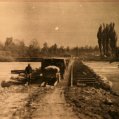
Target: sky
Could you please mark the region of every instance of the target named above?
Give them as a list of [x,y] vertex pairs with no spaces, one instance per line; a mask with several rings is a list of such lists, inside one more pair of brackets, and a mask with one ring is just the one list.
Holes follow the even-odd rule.
[[24,40],[25,44],[29,44],[32,39],[37,39],[41,46],[44,42],[48,42],[49,46],[55,43],[56,43],[61,46],[62,45],[66,47],[68,46],[72,47],[76,46],[80,47],[86,45],[93,46],[97,45],[97,38],[96,36],[99,25],[103,23],[108,24],[111,22],[115,22],[115,29],[117,33],[118,37],[119,35],[119,3],[117,2],[0,2],[0,41],[5,43],[6,37],[13,37],[13,39],[17,39]]

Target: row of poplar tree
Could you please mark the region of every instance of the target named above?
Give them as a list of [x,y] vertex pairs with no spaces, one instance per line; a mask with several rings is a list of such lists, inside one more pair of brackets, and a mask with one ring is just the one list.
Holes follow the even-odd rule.
[[108,24],[104,24],[104,23],[99,26],[97,34],[99,48],[100,50],[100,55],[106,57],[112,56],[115,57],[116,56],[118,51],[117,44],[117,34],[115,30],[115,23],[111,22],[113,23]]

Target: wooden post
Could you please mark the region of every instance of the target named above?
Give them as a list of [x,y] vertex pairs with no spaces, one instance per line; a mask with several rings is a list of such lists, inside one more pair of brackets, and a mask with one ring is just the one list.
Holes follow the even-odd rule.
[[71,70],[71,87],[73,87],[73,65],[72,63]]

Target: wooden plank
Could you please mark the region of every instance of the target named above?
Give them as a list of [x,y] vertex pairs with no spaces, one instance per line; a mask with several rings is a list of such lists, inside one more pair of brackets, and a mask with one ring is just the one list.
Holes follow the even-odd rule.
[[77,80],[77,82],[97,82],[94,80]]
[[94,80],[98,80],[95,78],[80,78],[82,77],[75,78],[74,76],[75,79],[80,80],[92,80],[90,79]]
[[24,73],[26,72],[23,70],[11,70],[12,75],[13,74],[17,74]]

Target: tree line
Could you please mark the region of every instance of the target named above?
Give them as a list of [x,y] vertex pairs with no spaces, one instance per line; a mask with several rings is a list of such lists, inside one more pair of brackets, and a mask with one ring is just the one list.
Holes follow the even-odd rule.
[[69,46],[66,47],[62,46],[58,46],[56,43],[50,46],[49,46],[47,42],[44,43],[42,47],[41,48],[37,40],[35,39],[31,40],[29,44],[25,44],[23,40],[15,40],[11,37],[10,37],[5,39],[7,40],[3,43],[0,43],[0,51],[8,52],[10,56],[15,57],[37,57],[50,56],[48,57],[53,56],[69,56],[73,55],[74,56],[78,56],[84,52],[89,52],[98,51],[98,47],[97,46],[93,47],[89,46],[81,47],[74,47],[70,48]]

